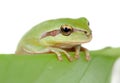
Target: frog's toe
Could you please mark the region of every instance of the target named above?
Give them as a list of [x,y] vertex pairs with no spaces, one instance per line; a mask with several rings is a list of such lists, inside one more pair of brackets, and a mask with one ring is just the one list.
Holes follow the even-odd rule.
[[73,60],[73,58],[72,57],[68,57],[68,59],[71,63]]
[[90,55],[86,55],[86,60],[89,61],[90,61],[91,57],[90,59]]
[[81,57],[79,55],[75,55],[74,57],[75,59],[79,59]]
[[57,56],[58,60],[61,61],[63,60],[61,56]]

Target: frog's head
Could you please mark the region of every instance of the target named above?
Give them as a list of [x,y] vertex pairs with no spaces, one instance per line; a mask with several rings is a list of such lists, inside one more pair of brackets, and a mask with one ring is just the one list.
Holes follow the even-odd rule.
[[89,27],[89,23],[87,19],[83,17],[82,18],[74,19],[59,19],[59,28],[56,29],[51,31],[46,32],[41,35],[41,38],[43,38],[47,36],[51,36],[51,37],[54,43],[55,40],[56,43],[60,43],[67,44],[65,43],[74,44],[79,44],[89,42],[92,38],[92,33]]

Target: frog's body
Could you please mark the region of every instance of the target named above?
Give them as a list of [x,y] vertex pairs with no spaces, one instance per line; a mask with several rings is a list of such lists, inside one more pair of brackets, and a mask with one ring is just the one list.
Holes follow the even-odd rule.
[[[92,37],[91,30],[89,29],[88,20],[86,18],[82,17],[83,18],[73,19],[69,18],[65,18],[50,20],[43,22],[34,27],[24,35],[24,36],[19,43],[18,48],[17,46],[16,54],[35,54],[44,53],[53,52],[57,54],[59,60],[62,60],[60,52],[61,52],[65,53],[70,61],[73,60],[67,52],[68,51],[75,51],[75,57],[78,58],[79,52],[80,50],[84,50],[86,52],[87,56],[89,55],[87,49],[86,49],[82,47],[81,46],[82,43],[85,43],[90,41]],[[59,27],[63,26],[62,27],[62,28]],[[70,30],[70,31],[68,30],[69,28]],[[89,58],[88,56],[87,58]]]

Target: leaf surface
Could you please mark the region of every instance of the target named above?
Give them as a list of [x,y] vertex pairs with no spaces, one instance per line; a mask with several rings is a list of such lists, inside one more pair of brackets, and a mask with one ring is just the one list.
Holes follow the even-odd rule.
[[[91,56],[91,59],[88,63],[85,59],[85,57],[83,53],[81,53],[81,55],[80,59],[76,60],[72,61],[74,62],[69,62],[63,54],[63,60],[62,62],[58,61],[55,55],[56,54],[49,54],[31,55],[24,55],[6,54],[0,54],[0,83],[110,83],[111,79],[111,74],[113,65],[117,58],[120,57],[120,48],[108,48],[110,47],[100,50],[92,51],[90,52]],[[74,53],[69,53],[73,56],[74,56]]]

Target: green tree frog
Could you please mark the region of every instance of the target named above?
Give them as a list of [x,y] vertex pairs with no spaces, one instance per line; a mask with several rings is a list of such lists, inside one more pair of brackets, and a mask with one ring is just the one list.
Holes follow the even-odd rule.
[[78,59],[80,56],[80,51],[83,51],[85,53],[86,59],[86,60],[90,60],[90,56],[89,51],[85,48],[81,46],[81,44],[86,43],[90,41],[91,41],[92,37],[92,33],[90,27],[89,29],[89,24],[88,20],[84,17],[79,18],[75,19],[69,18],[63,18],[48,20],[41,23],[32,28],[31,30],[26,33],[20,41],[17,48],[15,53],[18,54],[33,54],[50,53],[55,53],[57,56],[58,60],[62,61],[61,53],[64,53],[69,61],[72,61],[73,59],[68,52],[75,52],[74,58]]

